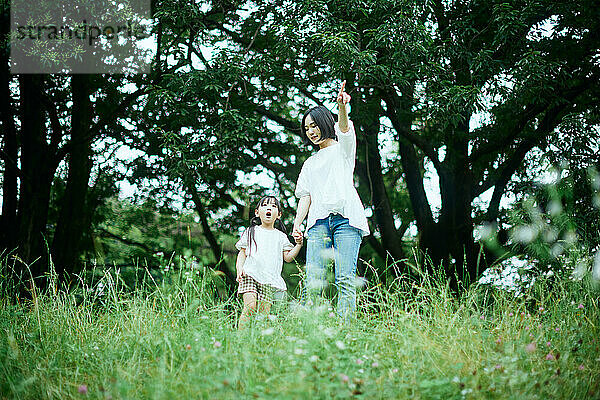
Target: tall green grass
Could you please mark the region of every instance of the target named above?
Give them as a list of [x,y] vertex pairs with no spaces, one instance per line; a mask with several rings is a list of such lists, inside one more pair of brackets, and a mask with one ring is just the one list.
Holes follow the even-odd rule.
[[[474,286],[458,298],[450,293],[442,279],[423,274],[419,282],[400,277],[387,288],[372,282],[360,292],[356,319],[348,322],[339,321],[327,306],[308,310],[293,299],[278,305],[269,318],[256,319],[250,328],[240,331],[235,328],[240,306],[238,299],[218,300],[218,279],[209,272],[180,268],[159,281],[147,273],[141,284],[128,287],[115,270],[104,273],[99,281],[82,279],[77,289],[61,289],[54,279],[45,291],[35,292],[32,300],[14,304],[7,281],[0,282],[0,398],[31,399],[162,399],[185,398],[235,399],[243,398],[306,399],[320,398],[513,399],[594,399],[600,397],[599,305],[598,294],[588,280],[551,283],[540,279],[519,298],[488,285]],[[103,284],[103,295],[98,294],[98,282]]]

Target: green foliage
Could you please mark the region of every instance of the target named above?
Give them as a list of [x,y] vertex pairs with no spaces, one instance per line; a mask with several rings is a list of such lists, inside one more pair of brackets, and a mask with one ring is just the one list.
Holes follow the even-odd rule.
[[[542,275],[558,276],[558,280],[572,278],[581,279],[592,270],[594,256],[598,254],[598,234],[596,217],[599,213],[597,174],[594,169],[580,171],[575,164],[573,169],[567,168],[554,168],[551,183],[539,183],[531,187],[523,187],[522,200],[513,208],[508,211],[508,220],[506,226],[510,227],[508,247],[511,249],[505,255],[510,254],[517,255],[524,254],[534,268],[520,271],[521,275],[537,277]],[[508,250],[498,242],[498,236],[491,230],[482,229],[483,238],[488,247],[499,253]],[[582,177],[582,172],[588,172],[587,176]]]
[[[219,253],[247,222],[249,208],[263,193],[278,194],[285,205],[284,221],[289,227],[295,204],[293,188],[302,163],[311,152],[300,145],[298,118],[306,108],[320,102],[330,105],[342,78],[352,96],[351,115],[358,130],[357,169],[358,190],[367,208],[390,210],[387,218],[369,218],[374,233],[360,258],[379,261],[397,248],[407,248],[416,241],[439,261],[457,259],[480,248],[473,241],[473,226],[480,222],[514,224],[498,208],[499,201],[484,209],[473,200],[489,189],[522,196],[519,179],[528,184],[543,168],[531,150],[539,149],[556,166],[571,157],[573,194],[568,211],[572,227],[559,222],[559,236],[573,229],[593,248],[598,242],[598,210],[591,205],[585,184],[587,168],[598,164],[598,148],[586,141],[598,137],[598,11],[594,0],[550,1],[425,2],[416,0],[296,1],[264,0],[202,3],[163,0],[154,3],[155,33],[160,40],[151,75],[100,75],[91,77],[94,145],[99,147],[93,164],[98,178],[86,204],[94,231],[105,229],[130,243],[114,238],[93,241],[90,231],[87,252],[91,254],[92,243],[102,244],[94,249],[109,263],[144,257],[152,264],[161,262],[152,253],[188,250],[203,261],[220,263]],[[69,120],[71,111],[68,76],[49,76],[43,85],[52,106],[43,105],[46,112],[55,110],[60,129],[48,129],[47,141],[56,142],[57,164],[69,153]],[[435,169],[440,177],[442,207],[434,218],[423,191],[424,164]],[[123,174],[146,190],[132,206],[107,202]],[[99,161],[116,149],[102,146],[109,139],[138,151],[135,159],[123,164]],[[50,238],[63,190],[64,170],[55,179],[49,221]],[[175,220],[192,227],[188,210],[194,209],[204,225],[204,232],[181,233],[174,228]],[[410,224],[419,228],[418,238],[403,235]],[[551,248],[540,242],[536,252],[548,254]],[[17,89],[6,98],[16,105]],[[555,263],[541,254],[541,263]],[[200,241],[210,242],[211,248],[201,246]],[[10,78],[5,85],[16,87]]]
[[153,199],[148,199],[144,204],[133,204],[129,201],[112,198],[104,207],[102,211],[104,220],[95,227],[95,253],[96,263],[110,265],[115,264],[120,265],[136,263],[142,264],[147,263],[154,268],[165,265],[164,258],[168,259],[174,254],[188,253],[205,261],[209,253],[200,226],[192,213],[174,212],[166,208],[160,208]]

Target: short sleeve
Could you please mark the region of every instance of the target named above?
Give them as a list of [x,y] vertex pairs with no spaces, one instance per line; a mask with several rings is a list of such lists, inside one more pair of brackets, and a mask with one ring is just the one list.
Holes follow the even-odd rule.
[[287,235],[282,233],[281,238],[282,238],[283,246],[283,251],[287,251],[292,250],[294,246],[290,241]]
[[348,129],[345,133],[340,130],[339,126],[339,122],[335,122],[334,128],[343,152],[345,157],[351,160],[352,164],[354,164],[356,153],[356,135],[354,126],[352,121],[350,119],[348,122]]
[[295,190],[295,195],[297,198],[301,198],[310,194],[309,190],[308,189],[308,181],[307,172],[305,167],[306,165],[306,161],[302,168],[299,176],[298,179]]
[[235,245],[235,247],[239,250],[245,249],[247,248],[248,240],[248,229],[245,229],[241,236],[241,237]]

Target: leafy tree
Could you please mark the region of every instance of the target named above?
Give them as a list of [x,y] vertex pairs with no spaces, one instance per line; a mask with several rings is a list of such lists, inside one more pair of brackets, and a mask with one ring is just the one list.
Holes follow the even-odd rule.
[[[39,277],[47,270],[49,249],[59,273],[77,270],[82,245],[80,240],[89,229],[93,211],[100,199],[90,188],[89,184],[93,163],[92,143],[103,139],[108,131],[121,129],[116,120],[125,113],[136,98],[144,93],[145,87],[130,94],[121,88],[130,81],[124,76],[78,75],[42,75],[38,74],[10,75],[8,67],[9,24],[2,24],[2,68],[0,85],[3,104],[2,113],[4,174],[3,179],[3,208],[0,223],[0,246],[11,252],[15,249],[23,271],[16,271],[17,275],[28,277],[24,265],[30,266],[33,277]],[[58,166],[66,159],[67,167],[66,184],[54,229],[47,230],[51,194]],[[2,21],[9,21],[10,11],[8,2],[2,1]],[[154,82],[161,74],[157,73],[143,78],[148,83]],[[41,57],[48,56],[41,48]]]
[[[476,279],[480,260],[493,261],[479,256],[480,247],[474,243],[473,231],[476,224],[497,221],[500,214],[500,202],[513,176],[524,167],[523,160],[533,149],[545,146],[565,117],[598,109],[598,8],[590,1],[561,2],[540,0],[510,2],[376,1],[372,2],[258,1],[244,13],[223,15],[203,22],[230,42],[218,55],[227,61],[231,51],[248,55],[234,65],[244,70],[227,91],[229,100],[235,98],[242,115],[257,115],[279,124],[293,134],[297,125],[297,111],[324,100],[323,93],[332,93],[336,79],[346,79],[353,99],[351,115],[359,131],[358,174],[362,199],[372,199],[373,222],[381,248],[395,259],[403,258],[402,239],[405,224],[399,224],[399,218],[408,216],[390,194],[405,185],[419,235],[419,245],[435,264],[443,263],[454,287],[458,287],[457,278],[467,283]],[[422,162],[431,164],[440,178],[441,208],[437,216],[424,193]],[[384,168],[378,140],[387,131],[394,139],[392,162]],[[483,212],[475,215],[474,200],[491,189],[492,199]],[[200,22],[191,18],[190,25]]]

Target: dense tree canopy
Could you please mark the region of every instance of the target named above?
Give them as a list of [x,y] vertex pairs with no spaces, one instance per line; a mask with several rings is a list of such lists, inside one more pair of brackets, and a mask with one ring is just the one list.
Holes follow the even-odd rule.
[[[295,133],[298,113],[311,104],[324,102],[338,79],[347,79],[353,99],[351,116],[359,130],[358,174],[362,196],[373,209],[372,223],[376,233],[369,241],[373,248],[398,260],[404,256],[402,238],[408,223],[404,202],[393,202],[395,192],[406,191],[418,231],[420,246],[436,264],[443,261],[450,276],[456,273],[467,281],[475,277],[480,258],[473,237],[474,224],[498,221],[501,199],[512,177],[524,167],[524,159],[533,148],[545,149],[566,119],[597,110],[598,80],[598,8],[589,2],[426,2],[404,1],[349,2],[293,2],[268,1],[252,3],[242,12],[224,9],[217,19],[201,12],[191,25],[205,26],[218,40],[230,43],[200,70],[232,71],[222,90],[223,103],[250,119],[258,115]],[[439,175],[441,208],[437,214],[429,204],[423,184],[423,162],[430,163]],[[393,137],[394,146],[384,163],[379,142],[385,134]],[[488,206],[477,213],[473,201],[488,190],[493,191]]]
[[[6,41],[3,45],[2,91],[3,166],[3,247],[16,248],[26,264],[45,254],[44,243],[50,233],[52,255],[60,269],[70,270],[82,252],[81,233],[109,231],[96,216],[123,172],[110,162],[100,169],[99,149],[108,141],[136,149],[139,156],[129,162],[129,178],[136,183],[154,182],[149,194],[158,206],[173,206],[175,198],[183,200],[179,207],[194,209],[214,267],[231,277],[231,259],[223,258],[225,237],[244,225],[251,202],[267,191],[279,194],[289,212],[283,219],[289,223],[294,206],[293,189],[301,164],[311,151],[300,144],[299,117],[310,105],[323,104],[333,107],[335,88],[343,78],[352,97],[350,116],[357,129],[358,143],[356,175],[359,193],[370,214],[372,232],[363,245],[363,258],[375,258],[382,278],[391,262],[405,260],[414,241],[434,265],[443,265],[454,287],[473,281],[497,256],[480,248],[473,231],[478,224],[488,224],[501,232],[507,228],[501,201],[507,193],[522,190],[517,182],[529,181],[542,153],[550,163],[570,160],[578,193],[584,193],[585,169],[599,162],[586,147],[586,137],[598,135],[600,11],[594,1],[421,1],[417,0],[335,1],[279,1],[181,3],[157,0],[154,10],[157,49],[150,74],[133,76],[10,76],[8,69]],[[439,178],[440,210],[433,207],[425,191],[424,172],[434,170]],[[259,172],[267,175],[275,187],[262,187],[265,180],[243,181]],[[577,210],[591,210],[591,200],[582,200]],[[399,263],[394,271],[411,273],[409,266]],[[47,231],[48,213],[57,223]],[[577,158],[564,157],[564,151],[573,151]],[[67,159],[66,173],[56,173]],[[414,225],[417,237],[407,234]],[[3,19],[9,11],[4,2]]]

